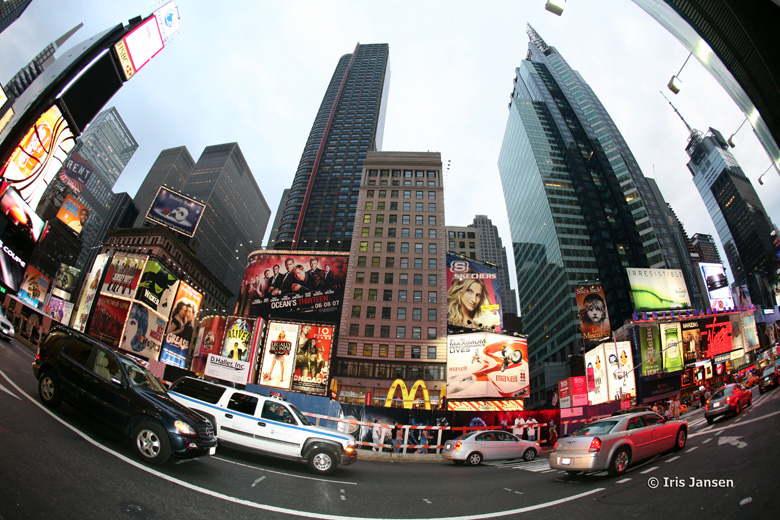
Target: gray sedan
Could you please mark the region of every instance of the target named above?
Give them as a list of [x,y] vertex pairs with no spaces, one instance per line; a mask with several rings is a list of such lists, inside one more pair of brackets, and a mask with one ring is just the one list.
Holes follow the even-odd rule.
[[446,442],[442,454],[443,458],[451,460],[456,464],[467,462],[471,465],[478,465],[484,460],[497,460],[522,458],[526,461],[531,461],[536,458],[539,448],[536,442],[525,441],[508,432],[501,430],[492,430],[490,431],[478,431],[465,434]]
[[559,439],[550,458],[550,468],[564,470],[572,474],[584,471],[590,472],[607,470],[613,477],[625,472],[630,463],[640,461],[670,450],[680,450],[684,448],[687,440],[688,424],[686,420],[667,420],[654,412],[644,412],[606,418],[589,423],[578,430],[571,436]]

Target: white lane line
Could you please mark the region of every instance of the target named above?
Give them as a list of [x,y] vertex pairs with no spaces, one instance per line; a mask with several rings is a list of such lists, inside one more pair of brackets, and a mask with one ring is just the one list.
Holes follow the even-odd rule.
[[667,463],[671,462],[680,458],[680,456],[676,456],[664,461]]
[[696,446],[691,448],[690,448],[685,451],[690,452],[697,450],[695,449],[698,449],[698,446]]
[[630,478],[626,478],[616,481],[616,483],[624,483],[629,481],[633,479]]
[[649,468],[639,473],[644,474],[646,474],[651,472],[659,468],[656,466]]
[[340,481],[330,480],[300,475],[293,474],[271,470],[260,467],[242,463],[228,459],[222,458],[223,457],[211,456],[212,459],[260,471],[291,477],[308,480],[311,480],[336,484],[353,485],[357,485],[357,482]]
[[344,489],[340,489],[340,500],[345,501],[346,501],[345,491]]
[[264,476],[262,476],[260,477],[254,481],[251,487],[254,487],[259,483],[267,477]]
[[432,504],[432,502],[431,501],[427,499],[424,499],[422,500],[428,504]]
[[703,444],[705,444],[711,441],[712,439],[713,438],[709,438],[705,440],[704,439]]

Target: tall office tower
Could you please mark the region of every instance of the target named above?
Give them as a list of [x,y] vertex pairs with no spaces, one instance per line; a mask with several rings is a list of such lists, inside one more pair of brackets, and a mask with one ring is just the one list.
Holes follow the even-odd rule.
[[32,0],[5,0],[0,3],[0,32],[9,27],[15,20],[19,18],[27,7],[28,7]]
[[286,206],[291,189],[284,189],[281,196],[276,214],[271,228],[266,246],[267,249],[271,249],[274,242],[274,238],[278,232],[282,223],[283,210]]
[[146,216],[161,186],[164,186],[180,193],[195,165],[194,160],[185,146],[181,146],[164,150],[160,153],[146,176],[142,182],[134,198],[134,202],[139,209],[139,214],[133,227],[144,227]]
[[545,362],[566,362],[569,356],[580,353],[583,345],[574,290],[578,284],[600,282],[605,292],[610,320],[614,328],[621,326],[633,313],[626,267],[667,267],[663,252],[655,235],[654,226],[663,224],[660,211],[645,179],[617,128],[596,96],[580,75],[529,26],[530,43],[526,60],[517,68],[514,89],[509,106],[509,116],[498,164],[507,207],[516,266],[523,330],[531,339],[530,368]]
[[513,314],[517,315],[518,311],[515,291],[511,288],[506,251],[499,234],[498,229],[486,215],[476,215],[470,226],[479,229],[478,240],[480,244],[481,256],[479,260],[493,264],[497,266],[499,279],[499,283],[501,294],[501,301],[503,313]]
[[696,233],[691,238],[691,244],[695,252],[698,254],[699,262],[724,264],[721,258],[714,239],[711,235],[707,234]]
[[472,259],[482,261],[482,252],[479,237],[480,231],[472,227],[454,226],[446,226],[447,238],[447,251]]
[[445,382],[446,364],[446,247],[442,166],[440,153],[392,152],[369,152],[365,159],[357,206],[353,240],[350,251],[350,266],[345,288],[339,332],[335,375],[339,380],[342,398],[363,403],[368,390],[376,398],[384,397],[395,379],[403,379],[408,386],[418,380],[423,379],[430,392],[437,395]]
[[71,36],[84,25],[80,22],[79,24],[59,38],[45,47],[42,51],[25,66],[16,73],[11,79],[7,81],[4,87],[7,95],[12,98],[18,98],[43,71],[55,61],[54,55],[57,49],[63,45]]
[[235,293],[229,302],[228,312],[232,312],[237,300],[237,296],[246,265],[247,252],[260,247],[270,219],[271,211],[237,143],[228,143],[206,147],[182,188],[183,193],[207,205],[203,212],[200,223],[193,237],[197,258],[226,286]]
[[325,251],[349,251],[364,158],[367,152],[381,149],[386,104],[390,74],[387,70],[389,48],[388,44],[358,44],[353,53],[342,56],[330,82],[312,127],[294,178],[288,200],[282,211],[282,223],[269,245],[275,249],[313,249]]
[[699,0],[633,0],[638,5],[679,40],[715,78],[747,117],[757,137],[774,163],[776,172],[780,172],[780,83],[777,79],[777,72],[780,68],[780,47],[777,43],[776,29],[780,24],[780,8],[775,0],[755,0],[748,2],[736,0],[709,1]]
[[690,158],[687,166],[693,176],[693,180],[710,214],[729,263],[736,285],[747,285],[754,304],[770,308],[775,305],[769,289],[769,282],[776,278],[779,265],[777,246],[773,243],[774,228],[755,190],[730,151],[728,143],[717,130],[710,128],[706,135],[688,126],[690,135],[686,151]]

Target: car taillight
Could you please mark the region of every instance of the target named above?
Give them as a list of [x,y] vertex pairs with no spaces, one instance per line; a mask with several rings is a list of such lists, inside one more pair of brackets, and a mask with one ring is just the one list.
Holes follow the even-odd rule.
[[557,450],[557,446],[559,441],[557,439],[554,445],[553,451]]
[[597,437],[595,437],[592,441],[589,448],[588,452],[599,452],[602,444],[602,441]]
[[461,441],[457,441],[454,446],[454,450],[457,450],[455,451],[462,449],[462,443]]

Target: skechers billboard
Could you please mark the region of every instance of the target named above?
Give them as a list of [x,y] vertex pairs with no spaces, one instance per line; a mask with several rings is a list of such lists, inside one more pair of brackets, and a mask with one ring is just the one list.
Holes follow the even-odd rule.
[[496,268],[486,264],[447,253],[447,317],[448,325],[456,327],[494,332],[500,332],[502,328],[502,316],[498,272]]
[[318,252],[258,251],[249,255],[244,275],[239,292],[237,314],[244,317],[300,318],[301,314],[317,315],[316,321],[324,321],[335,322],[339,320],[348,265],[348,253]]

